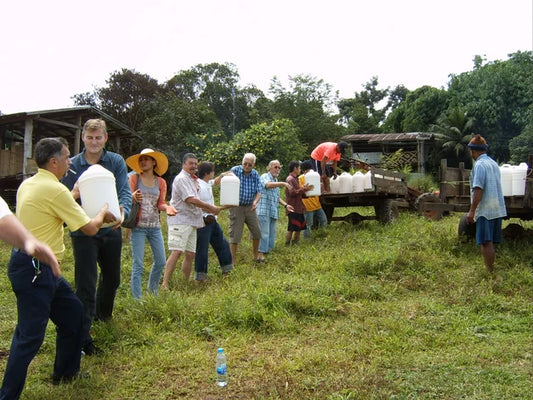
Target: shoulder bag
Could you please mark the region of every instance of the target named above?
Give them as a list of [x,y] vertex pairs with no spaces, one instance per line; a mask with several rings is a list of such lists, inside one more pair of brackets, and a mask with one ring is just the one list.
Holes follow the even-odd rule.
[[[138,216],[140,209],[140,203],[133,200],[132,199],[132,204],[130,212],[127,218],[125,218],[121,225],[122,227],[131,229],[136,227],[138,222]],[[139,189],[138,188],[138,183],[139,177],[136,173],[136,179],[135,190]]]

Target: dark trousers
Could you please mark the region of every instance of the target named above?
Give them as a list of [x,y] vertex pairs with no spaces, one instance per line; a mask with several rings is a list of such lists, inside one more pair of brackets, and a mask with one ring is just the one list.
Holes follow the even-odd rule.
[[[75,264],[75,278],[76,294],[82,302],[84,310],[83,335],[82,343],[83,347],[93,341],[89,333],[93,319],[108,320],[112,317],[115,295],[120,283],[120,275],[122,236],[120,228],[108,231],[105,235],[92,237],[86,236],[72,236],[72,241]],[[97,263],[100,268],[100,274],[98,274]]]
[[333,169],[330,165],[326,165],[325,168],[321,165],[321,161],[315,160],[313,158],[312,162],[313,170],[319,174],[320,176],[324,173],[329,177],[333,176]]
[[232,268],[232,257],[229,245],[218,222],[214,222],[203,227],[204,228],[197,229],[197,244],[195,258],[195,273],[201,277],[206,277],[208,270],[208,263],[209,245],[212,246],[218,258],[220,265],[224,272],[229,272]]
[[56,342],[56,354],[53,373],[55,377],[71,377],[79,373],[81,353],[81,336],[83,311],[82,304],[66,281],[61,277],[55,278],[50,267],[44,264],[40,264],[41,273],[32,284],[35,272],[31,256],[19,251],[13,250],[8,269],[8,276],[17,299],[18,322],[13,337],[2,386],[0,393],[0,399],[18,399],[23,389],[27,374],[28,366],[38,351],[44,339],[47,323],[50,318],[56,326],[57,335]]

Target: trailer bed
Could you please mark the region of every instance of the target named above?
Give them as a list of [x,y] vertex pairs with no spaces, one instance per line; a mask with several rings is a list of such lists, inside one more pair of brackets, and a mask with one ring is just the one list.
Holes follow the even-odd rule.
[[[334,221],[345,221],[355,223],[368,219],[376,219],[383,223],[388,223],[392,221],[397,214],[398,207],[408,206],[407,200],[408,192],[406,180],[406,174],[377,168],[372,168],[371,183],[372,181],[372,188],[363,192],[351,193],[329,193],[320,195],[320,200],[329,222]],[[357,213],[353,213],[343,216],[333,217],[335,208],[358,207],[365,207],[367,206],[374,207],[375,212],[375,216],[362,216]]]

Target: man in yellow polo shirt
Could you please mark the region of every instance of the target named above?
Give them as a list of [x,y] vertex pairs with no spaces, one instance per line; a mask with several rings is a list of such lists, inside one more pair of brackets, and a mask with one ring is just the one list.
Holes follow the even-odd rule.
[[20,248],[41,261],[50,265],[52,269],[58,271],[59,266],[55,255],[52,251],[49,246],[37,240],[20,222],[12,213],[5,201],[0,196],[0,239],[9,245]]
[[[50,318],[57,327],[56,354],[52,382],[56,384],[76,378],[79,373],[81,353],[82,305],[65,279],[60,276],[59,266],[46,264],[26,253],[24,249],[15,248],[12,252],[8,268],[8,276],[17,299],[18,321],[13,337],[0,394],[0,399],[19,399],[24,386],[28,367],[43,342],[47,324]],[[88,235],[96,234],[101,225],[114,219],[104,206],[92,220],[75,201],[70,191],[58,181],[68,172],[70,163],[69,152],[66,141],[55,138],[44,138],[35,145],[35,160],[39,168],[37,174],[22,183],[17,193],[17,204],[16,215],[25,227],[39,240],[45,243],[51,248],[60,263],[65,249],[63,241],[63,222],[72,230],[80,229]]]

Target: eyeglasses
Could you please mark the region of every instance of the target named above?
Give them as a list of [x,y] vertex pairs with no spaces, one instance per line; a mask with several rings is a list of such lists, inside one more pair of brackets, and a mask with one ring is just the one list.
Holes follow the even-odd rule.
[[252,163],[247,162],[243,162],[243,166],[249,166],[253,167],[254,164]]
[[276,169],[280,169],[283,167],[279,166],[274,166],[272,168]]

